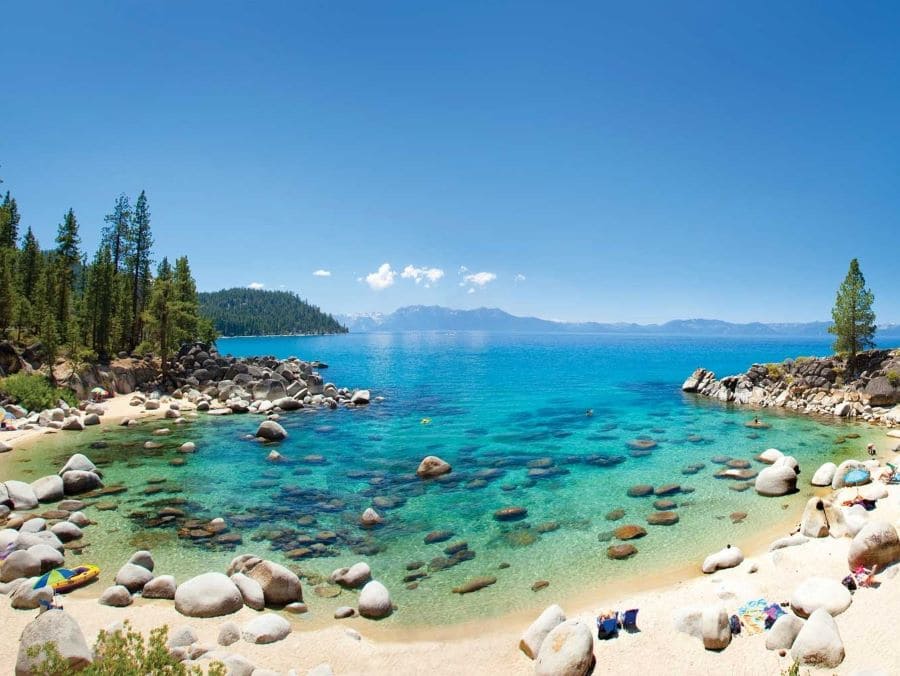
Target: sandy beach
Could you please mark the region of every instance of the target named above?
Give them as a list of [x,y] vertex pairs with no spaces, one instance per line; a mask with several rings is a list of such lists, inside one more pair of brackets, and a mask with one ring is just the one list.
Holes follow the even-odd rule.
[[[782,522],[737,543],[747,556],[740,566],[705,576],[698,570],[705,553],[698,553],[696,566],[646,578],[599,586],[585,579],[583,594],[576,598],[558,599],[550,588],[542,593],[546,605],[560,602],[569,619],[580,618],[592,626],[597,613],[609,609],[640,608],[637,633],[621,632],[615,639],[593,642],[598,672],[637,668],[649,674],[693,673],[776,674],[790,667],[791,658],[765,649],[765,633],[738,635],[723,652],[706,651],[699,639],[676,631],[672,617],[678,609],[723,604],[730,614],[747,601],[763,597],[769,602],[787,602],[798,585],[813,574],[838,580],[846,576],[849,538],[825,538],[769,553],[768,543],[787,534],[801,517],[792,510]],[[215,645],[219,626],[230,620],[242,625],[259,614],[246,607],[232,616],[209,619],[184,618],[170,601],[136,598],[132,606],[122,609],[99,605],[97,598],[110,579],[65,596],[64,609],[77,619],[90,644],[100,630],[127,619],[143,633],[163,624],[173,629],[188,625],[196,629],[201,643],[213,650],[241,655],[259,667],[284,673],[292,669],[301,674],[326,661],[337,674],[391,673],[402,674],[431,673],[504,674],[531,673],[535,664],[518,649],[519,638],[538,613],[518,613],[483,621],[437,627],[397,628],[357,617],[344,620],[305,616],[290,616],[294,630],[286,639],[267,646],[241,642],[224,649]],[[877,576],[880,587],[857,590],[850,608],[835,618],[847,653],[842,665],[828,673],[851,674],[865,670],[896,674],[900,661],[892,647],[894,624],[879,620],[900,604],[900,584],[896,564]],[[158,417],[159,411],[142,413],[142,407],[130,407],[127,394],[111,398],[101,424],[118,424],[124,417]],[[900,486],[888,486],[888,497],[880,499],[868,519],[897,525],[900,514]],[[2,602],[0,615],[9,636],[18,636],[37,612],[14,610]],[[1,458],[25,451],[46,432],[39,430],[11,433],[7,440],[15,449]],[[0,663],[9,669],[16,662],[17,641],[4,641],[0,647]],[[856,489],[842,489],[839,499],[854,495]],[[882,461],[890,461],[891,452],[881,451]],[[807,482],[811,469],[801,476]],[[883,436],[886,449],[891,439]],[[241,549],[252,553],[252,545]]]

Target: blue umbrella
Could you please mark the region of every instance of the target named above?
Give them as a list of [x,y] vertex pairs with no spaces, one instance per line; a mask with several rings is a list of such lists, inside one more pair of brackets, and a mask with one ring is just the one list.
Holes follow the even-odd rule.
[[843,481],[846,486],[858,486],[870,481],[870,473],[868,470],[860,469],[853,469],[845,474]]
[[4,418],[6,419],[10,419],[15,420],[16,418],[13,414],[7,411],[5,411],[4,414]]
[[57,568],[46,573],[39,578],[34,584],[33,588],[38,589],[45,586],[51,586],[59,582],[70,579],[76,575],[75,571],[65,568]]

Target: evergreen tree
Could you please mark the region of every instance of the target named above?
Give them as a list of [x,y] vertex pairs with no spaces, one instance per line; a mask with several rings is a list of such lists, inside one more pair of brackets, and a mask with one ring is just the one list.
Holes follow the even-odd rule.
[[43,264],[43,256],[40,250],[39,244],[30,227],[25,232],[19,257],[19,282],[21,294],[33,305],[36,300],[35,293],[41,273]]
[[7,192],[0,207],[0,248],[16,248],[18,239],[18,227],[20,219],[16,201],[7,190]]
[[114,267],[117,273],[123,267],[130,253],[130,221],[132,214],[129,198],[123,192],[116,200],[113,212],[105,216],[104,220],[107,224],[102,233],[102,241],[110,250]]
[[15,249],[0,248],[0,337],[5,337],[7,330],[13,323],[15,313],[16,297],[14,276],[12,272],[14,267],[13,259],[15,254]]
[[856,355],[862,350],[874,346],[874,336],[876,331],[875,314],[872,308],[874,301],[874,295],[866,286],[865,279],[860,269],[858,261],[855,257],[850,263],[849,271],[838,290],[835,304],[832,311],[833,325],[828,328],[829,332],[835,335],[834,351],[847,354],[848,366],[852,371]]
[[58,328],[58,335],[63,343],[68,342],[73,333],[71,324],[73,303],[73,297],[75,290],[75,269],[80,260],[79,247],[80,241],[77,221],[73,211],[70,207],[59,227],[56,240],[57,246],[55,253],[55,271],[58,279],[57,286],[56,320]]
[[44,350],[49,368],[49,378],[54,382],[53,367],[58,351],[59,336],[55,314],[55,300],[57,291],[58,279],[55,273],[57,262],[51,259],[40,278],[38,290],[38,304],[35,316],[35,320],[39,326],[38,334]]
[[198,337],[199,303],[196,285],[191,273],[187,256],[176,259],[173,277],[174,295],[176,302],[180,304],[180,323],[175,328],[176,347],[182,343]]
[[133,329],[131,339],[131,348],[135,346],[141,341],[143,330],[143,315],[148,299],[151,281],[151,250],[153,242],[150,227],[150,211],[145,191],[142,191],[135,204],[129,236],[129,252],[127,269],[131,282]]
[[91,347],[101,358],[107,357],[111,348],[115,294],[115,268],[109,246],[102,244],[87,272],[87,282],[84,302],[85,318],[84,324]]
[[169,354],[178,347],[178,327],[184,326],[186,310],[183,303],[178,300],[171,267],[164,257],[158,268],[156,279],[153,281],[152,290],[145,314],[144,321],[146,322],[151,343],[160,356],[163,378],[167,375]]

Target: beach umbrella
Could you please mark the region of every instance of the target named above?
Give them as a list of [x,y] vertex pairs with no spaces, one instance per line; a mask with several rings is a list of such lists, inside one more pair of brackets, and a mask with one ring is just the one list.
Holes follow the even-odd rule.
[[33,588],[38,589],[45,586],[51,586],[59,582],[62,582],[76,576],[75,572],[66,568],[57,568],[46,573],[37,579]]
[[3,418],[8,419],[14,420],[16,419],[14,415],[11,413],[5,410]]
[[866,483],[870,480],[870,471],[863,469],[853,469],[845,474],[844,479],[844,484],[848,486],[853,486],[857,487],[857,497],[859,497],[859,486]]
[[843,481],[846,486],[859,486],[870,480],[870,471],[863,469],[853,469],[845,474]]
[[96,387],[92,388],[91,393],[99,395],[104,396],[108,395],[108,391],[103,388],[98,386],[99,387]]

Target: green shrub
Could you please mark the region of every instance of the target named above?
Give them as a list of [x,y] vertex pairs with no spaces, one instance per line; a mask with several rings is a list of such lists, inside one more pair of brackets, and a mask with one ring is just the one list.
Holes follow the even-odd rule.
[[894,387],[900,386],[900,374],[894,371],[888,371],[886,376],[890,384]]
[[783,373],[781,366],[778,364],[770,363],[766,364],[767,372],[768,376],[772,379],[776,380],[781,378]]
[[[164,626],[152,630],[147,640],[131,627],[130,623],[126,620],[123,628],[111,633],[104,631],[99,633],[94,649],[95,662],[79,673],[85,676],[145,676],[149,674],[165,674],[175,676],[198,676],[203,674],[203,669],[198,666],[187,667],[173,657],[166,646],[168,627]],[[33,646],[28,650],[29,657],[36,658],[43,654],[44,658],[32,672],[35,676],[60,676],[70,673],[68,663],[60,654],[55,644],[49,642],[40,646]],[[221,662],[211,662],[206,673],[212,676],[224,676],[225,668]]]
[[15,400],[22,406],[31,411],[36,411],[56,407],[60,398],[71,406],[77,405],[77,399],[72,391],[62,388],[54,388],[46,377],[34,374],[17,373],[0,380],[0,390]]

